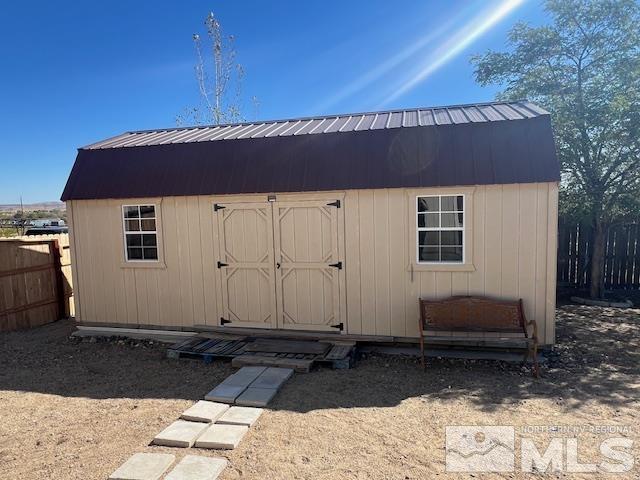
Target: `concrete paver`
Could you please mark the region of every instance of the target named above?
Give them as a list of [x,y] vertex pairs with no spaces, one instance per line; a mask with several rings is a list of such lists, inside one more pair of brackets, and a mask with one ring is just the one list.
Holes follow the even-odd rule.
[[191,422],[183,420],[177,420],[170,425],[161,432],[153,439],[152,444],[174,447],[181,447],[186,448],[191,447],[200,434],[208,427],[208,423],[195,422]]
[[293,369],[289,368],[269,367],[249,385],[252,388],[262,388],[279,389],[294,373]]
[[238,396],[247,388],[244,386],[233,386],[220,384],[211,391],[205,395],[205,400],[209,401],[225,403],[229,404],[233,404]]
[[252,426],[258,419],[263,412],[262,408],[236,406],[232,406],[218,418],[217,423],[222,424]]
[[135,453],[128,460],[109,476],[109,480],[158,480],[171,465],[175,461],[175,456],[170,454],[148,453]]
[[267,370],[267,367],[259,366],[246,366],[241,368],[236,372],[231,375],[224,380],[220,385],[231,386],[238,386],[247,387],[255,380]]
[[269,402],[277,394],[277,389],[259,388],[249,387],[240,395],[236,398],[235,403],[242,406],[263,407],[267,406]]
[[181,418],[187,421],[213,423],[229,408],[228,404],[207,401],[199,401],[182,413]]
[[248,426],[216,424],[213,424],[198,438],[195,444],[196,448],[223,449],[235,449],[248,430]]
[[186,455],[170,473],[166,476],[164,480],[216,480],[226,467],[228,462],[223,458],[215,458],[190,455]]

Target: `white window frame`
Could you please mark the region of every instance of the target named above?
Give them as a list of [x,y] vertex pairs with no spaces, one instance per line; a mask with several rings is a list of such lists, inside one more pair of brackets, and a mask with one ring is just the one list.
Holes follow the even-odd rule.
[[[145,203],[133,204],[123,204],[121,207],[121,214],[123,238],[124,257],[125,263],[129,264],[133,263],[154,264],[160,263],[160,242],[158,228],[159,221],[158,208],[157,204],[149,202]],[[156,238],[156,243],[157,259],[129,259],[127,245],[127,234],[155,234]],[[127,231],[126,226],[125,209],[129,207],[142,207],[144,206],[153,206],[154,212],[155,229],[152,231]],[[139,221],[143,220],[140,216]]]
[[[415,242],[416,253],[415,260],[418,265],[466,265],[466,240],[467,220],[466,195],[463,193],[452,193],[432,194],[417,194],[414,199],[415,211],[414,219],[416,231]],[[419,227],[419,221],[418,201],[420,198],[437,197],[441,208],[441,197],[452,197],[462,196],[463,227]],[[425,232],[428,231],[462,231],[462,261],[420,261],[420,232]],[[438,213],[441,221],[442,210],[440,209]]]

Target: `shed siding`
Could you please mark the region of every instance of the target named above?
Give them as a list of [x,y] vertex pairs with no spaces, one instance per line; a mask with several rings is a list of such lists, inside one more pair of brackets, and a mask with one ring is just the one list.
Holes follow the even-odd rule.
[[[555,266],[557,226],[557,183],[552,183],[477,185],[472,193],[473,207],[466,227],[472,229],[473,271],[427,271],[410,268],[413,253],[411,224],[414,220],[411,205],[415,194],[437,192],[437,188],[416,190],[400,189],[353,190],[344,192],[344,236],[346,311],[343,317],[349,334],[400,337],[417,337],[418,296],[434,298],[472,294],[523,299],[527,317],[537,319],[543,343],[553,343],[555,306]],[[125,200],[74,200],[68,202],[76,279],[76,310],[79,321],[86,323],[163,326],[168,327],[218,326],[221,310],[220,277],[215,264],[218,257],[218,234],[210,196]],[[124,267],[121,204],[154,202],[159,209],[164,268]],[[306,199],[316,195],[328,197],[327,193],[288,194],[288,199]],[[237,196],[233,199],[255,200],[256,196]]]

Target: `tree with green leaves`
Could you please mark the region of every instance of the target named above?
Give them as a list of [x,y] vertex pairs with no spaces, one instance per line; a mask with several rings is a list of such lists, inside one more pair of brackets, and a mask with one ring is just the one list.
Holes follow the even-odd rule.
[[635,0],[546,0],[545,9],[550,18],[550,24],[537,27],[518,22],[508,34],[508,49],[504,52],[489,52],[473,57],[476,79],[481,85],[496,84],[504,87],[499,97],[505,99],[530,99],[551,111],[557,151],[561,165],[560,212],[570,218],[591,223],[594,233],[590,262],[591,281],[590,296],[595,299],[604,297],[604,252],[608,229],[614,224],[637,219],[640,213],[640,6]]

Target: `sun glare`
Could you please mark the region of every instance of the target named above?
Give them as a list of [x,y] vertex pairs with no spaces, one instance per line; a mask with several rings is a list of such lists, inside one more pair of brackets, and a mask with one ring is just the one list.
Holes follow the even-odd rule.
[[422,62],[420,68],[413,71],[412,75],[395,88],[391,94],[384,99],[383,105],[390,103],[411,90],[459,54],[475,40],[490,29],[525,1],[523,0],[505,0],[497,5],[483,11],[475,16],[460,28],[447,37],[449,38],[432,50]]

